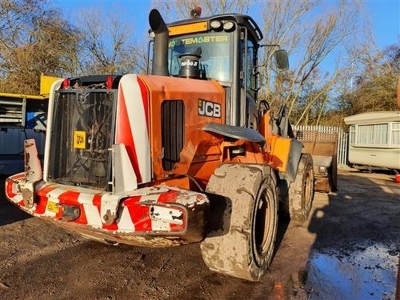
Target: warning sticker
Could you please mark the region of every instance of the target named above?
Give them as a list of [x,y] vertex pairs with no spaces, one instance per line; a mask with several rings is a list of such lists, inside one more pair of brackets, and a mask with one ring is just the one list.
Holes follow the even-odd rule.
[[74,148],[79,149],[85,149],[86,147],[86,132],[84,131],[74,131],[74,133],[73,144]]

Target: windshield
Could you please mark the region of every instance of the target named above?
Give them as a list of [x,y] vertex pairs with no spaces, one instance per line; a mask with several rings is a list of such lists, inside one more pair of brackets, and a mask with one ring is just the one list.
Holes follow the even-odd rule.
[[199,62],[201,71],[207,79],[215,79],[221,81],[232,81],[232,72],[230,68],[230,53],[232,53],[232,48],[230,34],[228,33],[221,32],[219,33],[211,33],[187,35],[179,37],[170,38],[169,43],[168,61],[169,73],[173,76],[178,76],[181,64],[180,57],[183,54],[194,54],[200,56]]

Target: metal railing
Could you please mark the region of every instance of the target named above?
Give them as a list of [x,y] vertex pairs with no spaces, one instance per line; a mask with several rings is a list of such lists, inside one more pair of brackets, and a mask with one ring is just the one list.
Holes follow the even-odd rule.
[[343,131],[341,128],[333,126],[321,126],[297,125],[298,126],[293,126],[293,130],[294,132],[301,131],[316,131],[322,133],[337,133],[338,135],[338,144],[337,157],[338,165],[348,165],[348,133]]

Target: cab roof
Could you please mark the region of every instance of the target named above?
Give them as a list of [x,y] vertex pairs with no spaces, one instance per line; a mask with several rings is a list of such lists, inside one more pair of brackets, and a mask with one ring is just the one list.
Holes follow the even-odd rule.
[[205,22],[207,23],[207,30],[211,29],[210,23],[213,21],[222,21],[222,20],[226,21],[230,20],[236,23],[240,26],[245,26],[250,34],[254,39],[257,42],[261,41],[263,37],[262,33],[259,27],[252,17],[242,14],[232,13],[227,14],[222,14],[206,17],[195,18],[182,20],[174,22],[167,24],[168,28],[181,26],[182,25],[187,25]]

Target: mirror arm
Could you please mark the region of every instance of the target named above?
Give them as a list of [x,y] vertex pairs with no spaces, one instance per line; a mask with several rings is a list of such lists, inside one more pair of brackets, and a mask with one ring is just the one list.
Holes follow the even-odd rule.
[[279,50],[281,49],[280,45],[276,44],[260,44],[259,47],[278,47],[278,51]]

